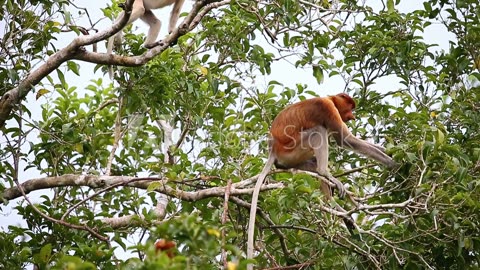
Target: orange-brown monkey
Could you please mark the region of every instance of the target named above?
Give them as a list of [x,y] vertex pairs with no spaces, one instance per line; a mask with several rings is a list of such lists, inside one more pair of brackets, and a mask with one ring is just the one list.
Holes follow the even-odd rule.
[[[333,136],[339,146],[348,148],[358,153],[373,159],[391,168],[398,166],[385,152],[384,148],[360,139],[352,135],[345,123],[355,118],[352,111],[356,105],[354,100],[346,94],[342,93],[334,96],[312,98],[294,104],[282,110],[274,120],[270,130],[269,155],[268,160],[257,180],[252,197],[248,230],[247,251],[247,259],[253,258],[254,226],[259,192],[262,184],[272,165],[285,169],[292,168],[315,172],[333,182],[336,186],[342,198],[345,193],[345,189],[342,183],[330,175],[328,171],[328,137]],[[322,191],[329,200],[332,196],[330,186],[322,181]],[[251,263],[246,269],[253,269]]]
[[169,258],[173,258],[175,256],[174,253],[174,249],[176,245],[175,242],[166,240],[167,239],[158,239],[155,243],[155,245],[156,253],[161,252],[166,252],[166,253]]

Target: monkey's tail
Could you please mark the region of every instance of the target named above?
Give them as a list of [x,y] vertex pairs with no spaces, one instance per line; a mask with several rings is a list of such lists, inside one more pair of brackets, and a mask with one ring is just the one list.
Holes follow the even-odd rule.
[[[271,167],[274,163],[275,159],[272,152],[272,149],[270,149],[268,159],[261,173],[258,178],[253,191],[251,204],[250,209],[250,214],[248,227],[247,232],[247,259],[252,259],[254,250],[254,230],[256,214],[259,194],[260,189]],[[248,263],[247,270],[253,270],[253,265]]]
[[[342,218],[346,227],[348,230],[351,236],[356,236],[358,235],[356,231],[356,229],[355,222],[351,216],[347,215],[346,215],[342,217]],[[347,212],[344,208],[337,204],[336,206],[336,210],[345,213]],[[333,192],[333,191],[334,190],[330,191]]]

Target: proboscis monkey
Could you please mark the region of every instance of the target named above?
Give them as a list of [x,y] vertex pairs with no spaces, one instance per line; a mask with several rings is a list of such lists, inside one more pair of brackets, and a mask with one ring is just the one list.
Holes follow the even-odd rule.
[[175,256],[174,253],[174,249],[176,245],[175,242],[164,239],[158,239],[155,243],[155,245],[156,253],[161,252],[166,252],[166,253],[169,258],[173,258]]
[[[152,48],[155,44],[157,38],[161,28],[161,22],[154,14],[151,10],[159,9],[174,4],[170,16],[168,31],[170,34],[176,26],[182,6],[185,0],[134,0],[132,11],[127,24],[133,23],[135,21],[140,18],[143,21],[148,24],[149,30],[143,46],[147,48]],[[107,53],[111,54],[113,50],[113,44],[120,46],[123,41],[123,31],[119,31],[115,36],[108,38],[107,49]],[[114,22],[120,21],[124,15],[123,10]],[[113,72],[110,67],[109,74],[112,79]]]
[[[330,175],[328,171],[328,137],[332,135],[339,146],[350,149],[360,154],[375,160],[390,168],[395,168],[398,164],[385,154],[385,148],[360,139],[352,135],[345,123],[355,118],[352,111],[356,106],[355,102],[349,95],[342,93],[333,96],[312,98],[290,105],[280,112],[273,122],[270,131],[269,156],[265,166],[257,180],[252,197],[248,230],[247,251],[247,259],[253,258],[254,245],[254,229],[259,190],[273,163],[276,167],[285,169],[292,168],[315,172],[333,182],[338,190],[340,198],[344,196],[345,189],[342,183]],[[322,181],[322,191],[328,199],[332,198],[330,186]],[[250,263],[246,269],[254,268]]]

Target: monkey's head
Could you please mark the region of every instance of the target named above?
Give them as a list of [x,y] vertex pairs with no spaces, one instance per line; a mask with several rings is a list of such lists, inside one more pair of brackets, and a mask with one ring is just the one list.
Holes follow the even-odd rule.
[[331,97],[333,102],[338,110],[341,117],[344,122],[355,119],[355,117],[353,114],[353,110],[355,109],[356,105],[354,100],[348,95],[344,93],[341,93]]

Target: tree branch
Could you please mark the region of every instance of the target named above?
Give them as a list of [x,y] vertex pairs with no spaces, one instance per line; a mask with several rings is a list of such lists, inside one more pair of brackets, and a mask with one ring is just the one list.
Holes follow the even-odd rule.
[[[69,174],[55,177],[47,177],[28,180],[22,183],[21,186],[25,192],[27,194],[33,191],[58,187],[62,187],[75,186],[80,187],[82,186],[94,188],[104,188],[115,185],[133,187],[143,189],[147,189],[149,185],[155,182],[159,182],[160,184],[156,191],[172,197],[187,201],[196,201],[211,197],[223,197],[226,191],[226,187],[216,187],[195,191],[186,191],[166,185],[171,181],[155,177],[141,178],[126,176],[108,176],[86,175],[80,175]],[[1,195],[1,199],[6,200],[12,200],[22,196],[21,192],[18,187],[13,187],[4,190]],[[234,196],[251,194],[254,188],[235,188],[232,184],[230,195]],[[285,186],[281,183],[262,185],[262,191],[282,188]]]
[[[145,218],[142,214],[133,214],[131,215],[123,216],[119,217],[105,218],[100,220],[105,224],[107,224],[113,229],[123,228],[126,227],[133,226],[137,224],[142,223]],[[166,215],[166,208],[169,200],[167,196],[163,194],[160,194],[158,200],[156,207],[153,211],[153,215],[157,218],[157,221],[153,222],[155,224],[159,223],[163,221]]]

